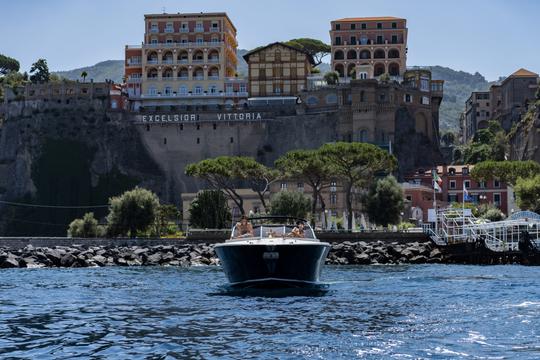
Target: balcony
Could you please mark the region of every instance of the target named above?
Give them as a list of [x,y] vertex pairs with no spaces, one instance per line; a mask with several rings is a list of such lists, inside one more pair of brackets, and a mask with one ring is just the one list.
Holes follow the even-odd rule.
[[192,62],[194,64],[202,64],[204,63],[204,59],[193,59]]
[[189,33],[189,28],[180,28],[179,32],[182,33]]
[[193,78],[196,80],[204,80],[204,75],[195,75]]
[[147,60],[147,64],[149,64],[153,65],[158,64],[158,59],[149,59],[151,60]]
[[210,80],[219,80],[219,75],[209,75],[208,78]]
[[178,60],[178,63],[183,64],[188,64],[189,62],[189,60],[187,59],[182,59]]
[[197,32],[204,32],[204,28],[202,27],[200,27],[196,26],[194,31]]
[[165,31],[163,32],[168,33],[174,33],[174,28],[165,28]]
[[151,28],[150,31],[152,33],[158,33],[159,31],[159,29],[157,28]]
[[213,32],[220,32],[220,29],[218,28],[211,28],[210,31]]
[[189,80],[189,76],[180,76],[176,79],[181,80]]
[[154,76],[150,77],[150,76],[145,79],[148,81],[159,81],[159,77],[158,76]]
[[224,43],[222,41],[218,41],[216,42],[196,42],[174,43],[150,43],[144,44],[141,46],[145,49],[152,49],[164,47],[171,48],[186,48],[197,47],[220,46]]
[[219,61],[219,58],[209,58],[208,61],[208,63],[219,63],[220,59]]
[[161,62],[164,64],[172,64],[174,63],[173,59],[165,59]]

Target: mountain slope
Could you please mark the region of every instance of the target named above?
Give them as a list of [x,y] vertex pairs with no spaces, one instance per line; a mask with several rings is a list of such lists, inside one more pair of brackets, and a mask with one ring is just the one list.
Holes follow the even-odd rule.
[[[443,101],[441,106],[440,119],[441,132],[450,131],[459,131],[459,115],[463,111],[465,102],[472,91],[478,91],[487,90],[492,83],[488,82],[482,75],[477,72],[474,75],[463,71],[457,71],[450,68],[439,66],[424,66],[431,69],[433,78],[445,80]],[[122,60],[107,60],[90,66],[67,71],[55,72],[60,76],[74,80],[80,79],[80,75],[84,71],[88,72],[87,80],[102,81],[106,79],[111,79],[116,82],[122,82],[124,61]],[[240,76],[247,76],[248,70],[248,66],[242,56],[249,50],[238,49],[238,62],[237,71]],[[331,69],[329,64],[324,63],[319,66],[323,74]]]

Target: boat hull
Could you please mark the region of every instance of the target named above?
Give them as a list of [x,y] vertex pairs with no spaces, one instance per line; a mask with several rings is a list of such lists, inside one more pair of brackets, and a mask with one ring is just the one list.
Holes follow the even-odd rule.
[[311,244],[294,245],[238,244],[217,245],[215,250],[220,260],[223,269],[232,287],[255,287],[268,288],[291,287],[310,287],[319,283],[321,271],[330,247],[327,243],[315,242]]

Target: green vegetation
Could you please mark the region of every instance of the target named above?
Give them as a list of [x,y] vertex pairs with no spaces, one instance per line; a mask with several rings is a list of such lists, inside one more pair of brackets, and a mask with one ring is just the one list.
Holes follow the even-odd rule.
[[160,204],[157,209],[154,224],[154,235],[158,237],[173,235],[177,235],[178,229],[177,222],[180,216],[180,212],[174,205],[170,204]]
[[83,71],[87,73],[87,78],[91,79],[96,82],[102,82],[106,80],[111,80],[121,84],[124,71],[124,60],[107,60],[93,65],[66,71],[60,71],[53,73],[63,78],[75,81],[81,79]]
[[88,74],[86,71],[83,71],[81,74],[82,79],[83,77],[83,82],[87,81],[86,80],[86,76],[87,78]]
[[0,73],[1,75],[5,75],[11,72],[18,72],[20,68],[20,64],[19,63],[16,59],[0,54]]
[[275,161],[275,166],[281,173],[284,178],[296,179],[306,183],[312,188],[311,212],[312,216],[315,214],[318,200],[320,202],[323,213],[326,207],[324,200],[321,195],[322,190],[330,186],[332,171],[330,165],[318,150],[295,150],[287,153]]
[[98,221],[94,218],[94,214],[90,212],[91,213],[87,213],[81,218],[73,220],[69,225],[68,232],[68,236],[71,237],[89,238],[93,237],[104,236],[107,230],[103,227],[98,225]]
[[476,163],[490,160],[495,161],[500,161],[505,160],[507,151],[509,146],[508,140],[505,132],[497,121],[490,121],[488,127],[484,129],[478,130],[474,137],[472,142],[462,147],[461,151],[463,157],[462,162],[466,164],[476,164]]
[[216,158],[203,160],[197,163],[188,165],[185,170],[186,175],[200,178],[206,181],[213,189],[223,191],[237,206],[240,210],[243,216],[245,212],[243,205],[244,202],[242,197],[236,190],[240,181],[246,182],[258,195],[264,208],[267,207],[265,196],[269,189],[269,185],[277,179],[277,174],[274,170],[267,168],[250,157],[234,156],[221,156]]
[[495,207],[494,207],[487,209],[487,210],[482,216],[482,218],[493,222],[496,221],[500,221],[504,219],[505,217],[501,210]]
[[204,190],[199,192],[191,204],[189,211],[190,215],[190,226],[197,228],[217,229],[228,228],[231,223],[231,214],[226,197],[221,190]]
[[282,191],[272,196],[270,207],[270,214],[276,216],[287,216],[305,219],[311,208],[311,200],[301,192],[291,191]]
[[394,177],[390,175],[375,182],[371,187],[366,197],[365,202],[367,213],[371,222],[379,225],[386,226],[390,224],[398,224],[400,221],[400,215],[403,210],[404,205],[402,188]]
[[517,200],[517,204],[521,210],[530,210],[535,212],[540,213],[540,175],[536,174],[534,177],[526,178],[519,178],[516,182],[515,188],[514,188]]
[[331,52],[331,46],[319,40],[308,38],[300,38],[296,39],[292,39],[284,43],[301,50],[309,54],[313,57],[315,64],[313,65],[317,66],[322,63],[322,59]]
[[324,76],[324,79],[328,85],[334,85],[338,84],[339,80],[339,75],[338,73],[334,71],[329,71],[331,72],[327,72]]
[[394,156],[374,145],[365,143],[354,143],[339,142],[323,145],[320,149],[321,153],[332,166],[332,174],[338,178],[343,182],[345,190],[349,231],[352,227],[352,217],[353,189],[356,187],[365,188],[369,186],[375,174],[381,172],[392,172],[397,166],[397,161]]
[[128,235],[132,238],[136,237],[138,232],[146,232],[150,226],[154,224],[156,218],[159,205],[159,200],[155,194],[148,190],[136,187],[135,189],[128,191],[117,197],[113,197],[109,199],[109,213],[107,217],[108,227],[109,233],[114,236],[123,235]]
[[33,64],[32,65],[30,71],[30,81],[33,83],[44,83],[49,82],[50,78],[50,75],[47,63],[48,62],[44,59],[39,59]]
[[520,178],[530,178],[540,174],[540,164],[534,161],[530,160],[528,161],[487,161],[477,164],[471,171],[471,176],[475,181],[499,180],[510,185],[515,185],[519,177]]

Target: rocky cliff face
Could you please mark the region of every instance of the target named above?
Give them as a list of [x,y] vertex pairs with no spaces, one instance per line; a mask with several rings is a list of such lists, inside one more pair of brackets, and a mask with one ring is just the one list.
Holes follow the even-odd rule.
[[538,100],[530,106],[527,112],[522,118],[520,122],[514,126],[510,132],[509,137],[511,149],[510,154],[511,160],[534,160],[540,163],[540,100]]
[[[136,130],[120,113],[107,113],[104,107],[78,107],[71,108],[23,111],[19,116],[8,118],[0,128],[0,200],[49,205],[96,205],[107,204],[108,198],[136,185],[146,186],[160,194],[166,193],[162,173],[147,153]],[[15,206],[0,204],[0,234],[9,235],[65,235],[66,225],[74,218],[87,211],[94,211],[99,216],[104,216],[107,208],[85,209],[58,209]]]

